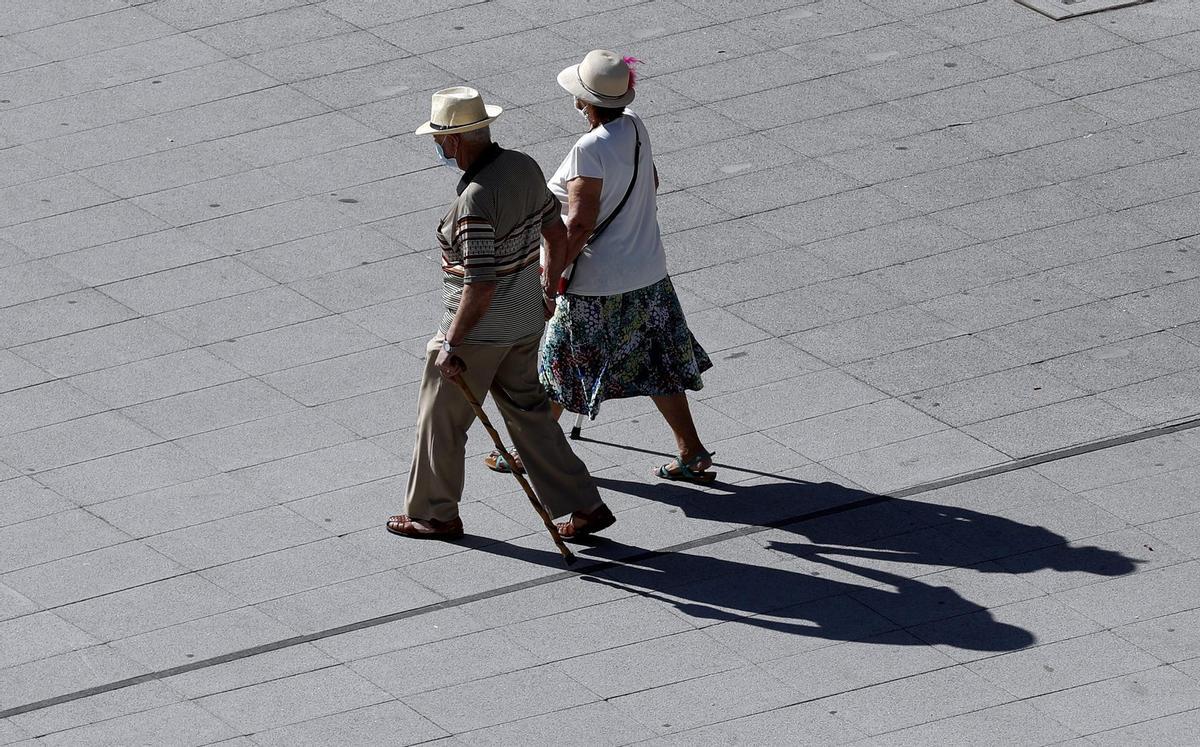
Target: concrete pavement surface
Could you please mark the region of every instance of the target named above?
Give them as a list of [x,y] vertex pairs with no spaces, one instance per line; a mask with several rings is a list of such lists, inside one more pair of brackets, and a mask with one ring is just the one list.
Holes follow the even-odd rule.
[[[491,0],[3,0],[0,20],[0,745],[915,744],[1195,745],[1200,729],[1200,308],[1200,4],[1163,0],[1057,22],[1011,0]],[[672,272],[693,330],[716,362],[692,406],[722,480],[707,488],[660,483],[649,472],[671,452],[670,434],[647,400],[609,402],[576,443],[619,521],[566,572],[515,482],[478,463],[491,444],[473,428],[462,543],[413,542],[387,535],[382,523],[402,508],[423,347],[441,313],[433,226],[454,188],[427,139],[412,137],[436,88],[468,82],[506,109],[494,135],[553,169],[581,128],[555,73],[599,46],[641,58],[638,98],[663,182],[658,207]]]

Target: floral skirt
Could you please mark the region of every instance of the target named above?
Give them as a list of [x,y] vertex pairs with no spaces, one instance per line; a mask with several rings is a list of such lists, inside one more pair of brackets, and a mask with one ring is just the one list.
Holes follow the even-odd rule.
[[701,373],[713,366],[708,356],[690,332],[669,276],[645,288],[609,296],[590,296],[567,294],[561,296],[542,343],[539,359],[539,378],[553,400],[568,410],[595,418],[603,400],[629,397],[668,395],[703,388]]

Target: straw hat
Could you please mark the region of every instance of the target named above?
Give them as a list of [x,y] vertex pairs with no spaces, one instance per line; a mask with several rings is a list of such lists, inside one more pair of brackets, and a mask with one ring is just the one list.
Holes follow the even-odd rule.
[[559,85],[579,99],[586,103],[605,108],[614,108],[626,106],[633,101],[635,93],[630,80],[630,68],[620,55],[608,50],[593,50],[586,55],[581,63],[564,69],[557,77]]
[[502,113],[502,108],[494,105],[485,105],[478,90],[465,86],[456,86],[437,91],[432,95],[430,120],[416,129],[415,134],[451,134],[468,132],[486,127]]

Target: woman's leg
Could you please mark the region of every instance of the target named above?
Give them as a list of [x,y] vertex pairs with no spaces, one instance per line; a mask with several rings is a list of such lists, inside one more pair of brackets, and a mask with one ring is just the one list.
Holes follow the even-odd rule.
[[551,415],[552,419],[556,421],[559,420],[564,409],[562,405],[556,402],[551,401]]
[[[690,412],[686,393],[681,392],[676,394],[651,397],[653,401],[664,417],[675,436],[682,461],[685,465],[702,453],[707,452],[698,434]],[[711,466],[711,460],[703,459],[696,466],[697,471],[702,471]]]

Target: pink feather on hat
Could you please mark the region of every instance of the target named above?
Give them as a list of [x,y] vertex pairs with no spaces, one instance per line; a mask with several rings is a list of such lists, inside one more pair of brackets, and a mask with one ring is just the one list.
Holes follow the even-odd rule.
[[629,88],[634,90],[636,81],[636,74],[635,65],[640,64],[641,60],[631,56],[624,56],[622,59],[625,64],[629,67]]

